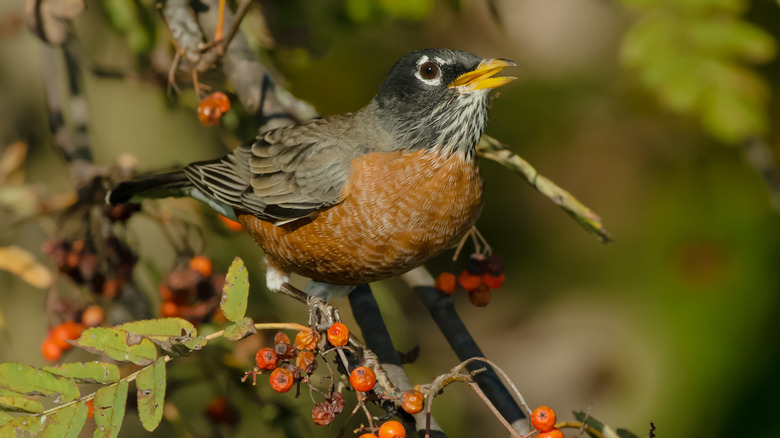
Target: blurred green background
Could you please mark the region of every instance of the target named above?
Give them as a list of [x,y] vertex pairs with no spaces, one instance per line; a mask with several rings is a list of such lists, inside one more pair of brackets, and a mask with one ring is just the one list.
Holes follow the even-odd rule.
[[[243,30],[290,91],[326,115],[354,110],[368,102],[395,59],[414,49],[438,46],[515,59],[520,80],[502,89],[492,105],[487,133],[508,144],[541,172],[597,211],[616,242],[602,246],[548,200],[499,165],[483,160],[487,189],[486,208],[477,226],[507,264],[507,282],[485,309],[471,306],[464,292],[455,298],[462,317],[488,356],[506,370],[531,405],[550,405],[566,420],[572,410],[586,410],[605,423],[645,436],[652,420],[662,437],[780,436],[770,420],[780,407],[776,373],[780,352],[776,318],[779,310],[780,217],[761,174],[747,161],[742,139],[761,138],[776,152],[778,108],[768,92],[780,85],[772,41],[780,35],[780,11],[776,2],[545,0],[374,0],[282,1],[261,1],[245,20]],[[139,170],[148,171],[219,156],[228,145],[251,136],[251,128],[233,115],[219,128],[203,128],[194,115],[195,98],[186,74],[180,75],[181,98],[171,103],[162,87],[140,79],[101,79],[83,68],[91,141],[96,163],[108,165],[125,152],[138,158]],[[0,35],[0,149],[19,139],[30,145],[25,178],[48,197],[71,189],[69,171],[54,151],[47,126],[42,85],[41,42],[24,28]],[[130,72],[171,57],[170,39],[149,0],[113,0],[104,4],[92,1],[72,23],[83,59],[94,65]],[[421,358],[408,368],[413,383],[425,383],[458,362],[414,295],[397,279],[373,287],[399,351],[421,345]],[[38,348],[52,316],[44,313],[47,295],[0,271],[0,309],[4,324],[0,345],[0,360],[44,364]],[[250,314],[259,320],[305,321],[304,311],[281,297],[264,295],[260,253],[246,236],[227,234],[207,225],[204,248],[223,272],[236,254],[249,264],[255,291]],[[504,436],[501,425],[468,388],[451,386],[434,402],[434,414],[450,437]],[[257,414],[247,407],[235,436],[285,436],[273,418],[307,420],[311,402],[259,389],[268,404]],[[197,437],[205,404],[234,377],[220,372],[212,382],[172,389],[170,397]],[[140,217],[130,223],[143,263],[163,272],[172,267],[173,252],[150,221]],[[0,233],[0,245],[18,244],[41,256],[39,246],[51,230],[49,221],[29,221]],[[696,63],[661,73],[648,70],[677,60],[713,62],[729,71],[723,84]],[[671,39],[668,48],[631,54],[646,39],[640,24]],[[5,27],[22,12],[24,0],[4,0],[0,9]],[[210,372],[207,363],[191,370],[171,364],[171,375],[197,380]],[[449,252],[428,266],[433,273],[456,269]],[[335,436],[337,427],[320,430],[306,423],[294,427],[306,435]],[[147,13],[121,26],[115,18],[122,7]],[[133,415],[128,415],[123,436],[144,436]],[[155,279],[142,270],[138,281],[155,295]],[[183,425],[164,424],[156,434],[185,433]],[[688,39],[686,32],[708,26],[711,32]],[[194,210],[202,207],[176,201],[168,204]],[[218,73],[205,79],[224,88]],[[90,356],[76,352],[66,360],[84,360]],[[347,301],[337,303],[346,315]]]

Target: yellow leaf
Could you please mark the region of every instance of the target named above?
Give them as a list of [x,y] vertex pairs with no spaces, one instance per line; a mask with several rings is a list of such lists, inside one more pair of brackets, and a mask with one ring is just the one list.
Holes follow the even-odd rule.
[[33,255],[21,248],[14,246],[0,247],[0,269],[8,271],[16,275],[28,283],[36,287],[44,289],[51,286],[53,279],[51,272],[37,261]]

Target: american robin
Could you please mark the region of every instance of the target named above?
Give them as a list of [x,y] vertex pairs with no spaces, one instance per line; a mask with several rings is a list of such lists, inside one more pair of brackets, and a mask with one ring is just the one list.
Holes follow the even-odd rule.
[[411,270],[456,244],[474,225],[482,209],[483,182],[474,150],[487,121],[489,91],[517,78],[493,76],[514,62],[502,58],[484,59],[468,52],[445,49],[425,49],[406,54],[393,67],[370,103],[356,112],[323,118],[262,133],[252,142],[219,159],[189,164],[181,170],[120,183],[107,196],[112,205],[148,197],[189,196],[204,201],[220,213],[239,221],[265,251],[268,289],[279,290],[292,272],[329,285],[356,285],[395,276]]

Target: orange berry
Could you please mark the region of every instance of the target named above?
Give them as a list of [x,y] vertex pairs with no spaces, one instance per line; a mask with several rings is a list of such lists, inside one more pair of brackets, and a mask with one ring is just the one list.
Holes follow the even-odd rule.
[[68,333],[68,339],[72,340],[80,338],[82,331],[86,328],[82,323],[78,323],[74,321],[66,321],[64,324],[66,329]]
[[203,126],[209,127],[216,126],[220,121],[223,113],[218,104],[214,99],[209,96],[201,101],[197,109],[197,115],[198,119]]
[[284,393],[289,391],[292,387],[294,382],[294,377],[292,373],[289,369],[282,367],[278,367],[272,371],[269,380],[271,387],[276,391],[280,393]]
[[496,289],[500,288],[503,283],[505,279],[505,273],[498,276],[494,276],[489,273],[485,273],[482,277],[482,282],[487,285],[491,289]]
[[172,301],[174,297],[173,293],[169,287],[164,283],[160,283],[158,287],[160,297],[161,297],[162,301]]
[[421,412],[423,407],[424,401],[424,396],[421,392],[414,389],[409,389],[402,394],[401,406],[404,411],[410,414],[415,414]]
[[314,350],[317,348],[318,338],[318,333],[313,330],[309,329],[310,330],[302,330],[297,333],[295,339],[294,345],[296,349],[301,350]]
[[42,342],[41,347],[41,351],[44,358],[49,361],[54,362],[60,359],[63,352],[62,348],[57,345],[53,339],[47,338]]
[[274,350],[270,348],[261,348],[256,355],[256,363],[258,368],[265,370],[273,370],[277,367],[279,359]]
[[542,432],[548,432],[554,429],[554,426],[557,420],[555,411],[551,408],[546,406],[540,406],[533,411],[531,417],[532,426]]
[[217,215],[220,220],[229,230],[239,232],[244,230],[243,226],[240,223],[226,217],[222,215]]
[[349,380],[351,384],[356,391],[365,392],[370,391],[376,385],[376,377],[374,372],[369,368],[360,366],[356,368],[351,372]]
[[90,400],[86,402],[86,405],[88,409],[88,413],[87,418],[93,419],[92,418],[94,417],[94,401],[92,400]]
[[403,425],[398,421],[392,420],[386,422],[382,424],[379,430],[378,438],[406,438],[406,431]]
[[345,346],[348,342],[350,334],[348,327],[344,323],[337,322],[330,326],[327,333],[328,341],[334,346],[338,347]]
[[490,303],[491,297],[491,291],[489,287],[483,283],[473,290],[469,290],[468,294],[469,298],[473,305],[479,307],[483,307]]
[[446,294],[452,294],[455,290],[457,285],[457,281],[455,275],[451,273],[447,272],[442,272],[435,280],[435,288],[440,291]]
[[376,435],[372,433],[365,433],[359,436],[361,437],[358,438],[378,438],[377,435]]
[[560,429],[554,428],[553,429],[547,432],[543,432],[538,435],[537,434],[537,438],[565,438],[563,433]]
[[105,313],[102,307],[95,305],[89,305],[82,313],[81,320],[83,324],[87,327],[94,327],[102,324],[105,318]]
[[181,310],[177,304],[171,301],[167,301],[162,303],[161,310],[161,315],[164,317],[181,317]]
[[311,374],[316,368],[316,359],[314,353],[308,350],[302,350],[298,355],[296,359],[296,367],[306,374]]
[[213,100],[217,105],[223,113],[229,111],[230,107],[230,101],[227,96],[223,93],[218,91],[213,93],[207,97]]
[[69,331],[64,322],[54,327],[49,333],[49,339],[60,349],[67,349],[72,346],[66,341],[70,340]]
[[469,273],[467,270],[463,270],[458,279],[459,284],[465,289],[469,291],[476,289],[482,282],[481,276]]
[[213,270],[213,265],[211,260],[207,257],[202,255],[193,257],[189,262],[189,267],[199,272],[202,276],[206,278],[211,277]]

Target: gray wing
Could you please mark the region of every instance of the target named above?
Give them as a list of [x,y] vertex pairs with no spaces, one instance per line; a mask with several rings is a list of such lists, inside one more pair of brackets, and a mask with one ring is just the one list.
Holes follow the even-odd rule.
[[242,146],[221,159],[190,164],[184,170],[189,180],[208,197],[237,209],[265,219],[277,221],[288,221],[307,216],[317,211],[339,203],[342,191],[350,176],[352,159],[364,152],[362,148],[347,141],[352,114],[310,121],[306,124],[280,128],[261,135],[254,143]]

